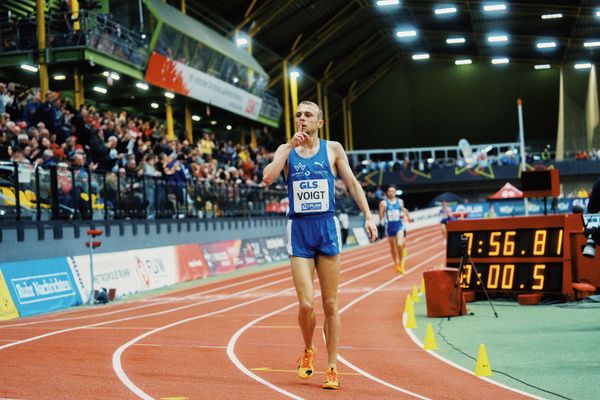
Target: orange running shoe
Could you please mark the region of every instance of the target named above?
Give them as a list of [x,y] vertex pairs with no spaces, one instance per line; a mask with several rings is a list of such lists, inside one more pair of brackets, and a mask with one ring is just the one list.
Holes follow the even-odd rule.
[[298,361],[298,376],[303,379],[308,379],[314,374],[313,361],[315,354],[315,349],[305,349],[302,357]]
[[322,386],[325,389],[331,389],[336,390],[340,388],[340,384],[338,379],[338,375],[337,371],[335,367],[332,367],[327,369],[325,373],[326,377],[326,379]]

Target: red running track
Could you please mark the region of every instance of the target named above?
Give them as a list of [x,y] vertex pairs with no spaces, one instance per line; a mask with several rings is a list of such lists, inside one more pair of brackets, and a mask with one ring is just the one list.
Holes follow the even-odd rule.
[[[524,396],[492,384],[440,361],[421,349],[409,338],[402,325],[404,300],[414,284],[419,284],[423,270],[444,263],[444,246],[436,227],[412,232],[408,239],[407,274],[397,275],[393,270],[387,242],[380,242],[363,248],[347,251],[342,256],[340,292],[339,298],[342,317],[342,331],[338,369],[342,387],[340,391],[326,391],[320,388],[322,373],[307,381],[300,380],[295,374],[295,362],[302,349],[302,341],[296,320],[296,300],[288,266],[254,273],[134,301],[117,303],[102,307],[72,309],[61,313],[0,323],[0,397],[16,399],[79,399],[105,397],[116,399],[183,397],[194,399],[319,399],[333,397],[337,399],[481,399],[520,398]],[[323,371],[326,365],[325,346],[320,334],[323,315],[319,305],[317,309],[316,370]]]

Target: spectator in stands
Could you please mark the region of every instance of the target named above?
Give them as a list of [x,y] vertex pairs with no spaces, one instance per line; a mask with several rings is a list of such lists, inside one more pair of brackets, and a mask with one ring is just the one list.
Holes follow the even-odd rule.
[[212,138],[210,133],[205,131],[201,140],[199,144],[203,157],[207,160],[211,158],[215,147],[215,144]]

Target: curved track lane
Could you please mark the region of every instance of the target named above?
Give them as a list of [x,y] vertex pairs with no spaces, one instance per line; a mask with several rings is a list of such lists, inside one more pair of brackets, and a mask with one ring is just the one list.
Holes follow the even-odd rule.
[[[335,395],[336,399],[443,398],[518,398],[517,394],[488,383],[432,357],[413,342],[403,328],[402,313],[404,300],[412,285],[419,283],[421,271],[443,262],[443,245],[437,229],[430,228],[411,233],[408,241],[409,255],[406,274],[400,276],[393,273],[387,243],[382,242],[343,253],[339,296],[342,315],[339,367],[343,388],[334,394],[320,389],[322,373],[307,382],[297,379],[294,368],[302,342],[296,323],[296,298],[287,266],[222,280],[157,296],[95,308],[90,307],[0,324],[0,397],[38,399],[111,397],[125,399],[183,396],[194,398],[229,399],[235,398],[254,399],[278,398],[317,399]],[[325,368],[325,347],[321,335],[316,336],[318,353],[316,367],[319,372]],[[321,308],[317,306],[317,323],[323,320]]]

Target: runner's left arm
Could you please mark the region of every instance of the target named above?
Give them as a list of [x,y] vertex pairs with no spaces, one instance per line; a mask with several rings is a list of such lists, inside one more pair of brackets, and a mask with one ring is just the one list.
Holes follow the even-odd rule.
[[368,204],[365,194],[360,184],[354,175],[350,167],[346,153],[340,143],[331,141],[332,148],[335,159],[335,164],[338,174],[342,179],[347,187],[349,192],[354,199],[365,218],[365,229],[371,241],[375,241],[378,236],[378,231],[372,220],[372,216]]

